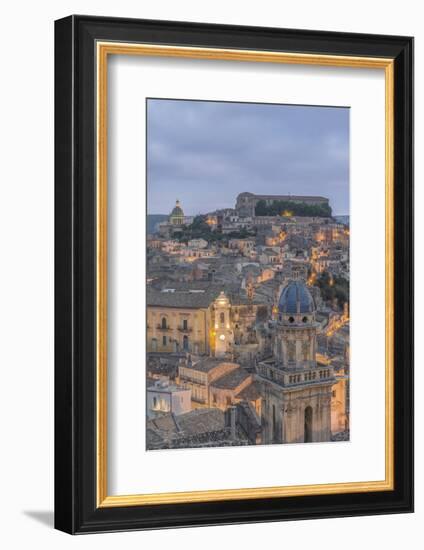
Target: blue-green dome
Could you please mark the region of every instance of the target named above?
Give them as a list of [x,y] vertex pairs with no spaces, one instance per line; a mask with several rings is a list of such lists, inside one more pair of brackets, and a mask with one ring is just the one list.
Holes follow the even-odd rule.
[[283,290],[280,296],[278,307],[279,312],[285,314],[295,314],[312,313],[315,309],[314,301],[310,292],[305,284],[301,281],[291,281]]
[[171,217],[184,217],[184,214],[181,208],[177,206],[175,206],[171,213]]
[[173,225],[183,225],[185,220],[184,213],[180,205],[180,203],[177,199],[176,204],[171,213],[169,217],[169,222]]
[[175,207],[173,209],[170,215],[170,217],[179,217],[183,218],[184,217],[184,213],[180,205],[179,199],[178,201],[177,199]]

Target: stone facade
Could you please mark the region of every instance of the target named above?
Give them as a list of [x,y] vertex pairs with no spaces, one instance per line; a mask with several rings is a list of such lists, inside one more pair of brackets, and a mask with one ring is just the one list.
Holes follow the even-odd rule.
[[331,409],[332,387],[336,381],[333,368],[329,365],[316,362],[316,331],[314,302],[306,286],[300,281],[292,281],[282,292],[278,307],[278,318],[275,332],[273,357],[257,365],[257,372],[262,384],[262,426],[264,443],[291,443],[331,441]]
[[191,388],[191,396],[193,401],[201,405],[209,405],[211,400],[210,390],[210,386],[213,382],[239,368],[238,364],[211,358],[204,358],[193,362],[191,358],[181,362],[178,371],[178,382],[186,387]]
[[191,351],[196,354],[209,353],[210,348],[208,336],[210,329],[210,314],[209,309],[200,307],[195,309],[183,308],[177,308],[158,306],[149,306],[147,313],[147,352],[161,352],[176,353],[186,351]]
[[173,353],[186,352],[198,355],[202,354],[222,358],[230,358],[235,353],[235,333],[237,344],[256,345],[255,350],[257,349],[255,333],[253,328],[261,315],[267,315],[267,306],[259,301],[255,301],[254,296],[230,296],[216,287],[211,286],[202,291],[182,291],[171,289],[160,291],[149,289],[147,293],[147,352]]
[[254,216],[256,204],[263,199],[267,204],[271,204],[274,201],[290,201],[296,203],[304,203],[312,205],[329,205],[329,201],[326,197],[312,196],[279,195],[259,195],[247,192],[243,192],[237,196],[235,208],[238,215],[243,216]]

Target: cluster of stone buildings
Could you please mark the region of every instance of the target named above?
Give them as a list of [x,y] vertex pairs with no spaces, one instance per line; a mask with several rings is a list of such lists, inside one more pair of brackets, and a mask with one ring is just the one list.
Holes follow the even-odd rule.
[[328,206],[329,202],[328,198],[316,196],[274,195],[260,195],[247,192],[240,193],[236,200],[235,209],[240,216],[248,216],[255,217],[255,209],[259,201],[263,201],[268,205],[272,204],[275,201],[280,201],[296,203],[301,203],[309,205],[319,206],[323,205]]
[[[265,197],[243,192],[237,199],[235,207],[204,214],[211,233],[220,232],[222,238],[208,240],[208,234],[181,242],[177,234],[191,224],[178,201],[167,222],[160,223],[155,234],[148,237],[147,266],[147,449],[153,449],[230,445],[313,442],[349,439],[349,323],[348,306],[326,302],[314,282],[321,273],[328,273],[330,277],[349,278],[349,229],[332,218],[302,218],[291,216],[254,216],[255,202]],[[289,197],[300,202],[329,201],[322,197]]]

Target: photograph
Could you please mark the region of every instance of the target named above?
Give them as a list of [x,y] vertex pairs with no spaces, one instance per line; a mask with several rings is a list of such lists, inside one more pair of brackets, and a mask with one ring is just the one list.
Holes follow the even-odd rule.
[[349,107],[146,98],[146,174],[147,188],[146,245],[146,362],[139,367],[145,370],[146,392],[146,450],[185,449],[236,446],[347,442],[350,438],[350,350],[349,283],[350,279],[349,166]]
[[[214,23],[185,20],[180,4],[176,21],[165,9],[160,18],[133,12],[124,17],[69,14],[55,20],[54,229],[54,528],[72,534],[155,530],[213,526],[294,521],[284,539],[297,545],[306,532],[304,520],[356,517],[375,531],[370,516],[411,513],[414,509],[414,375],[413,180],[414,36],[418,19],[409,18],[402,34],[402,13],[381,18],[381,11],[344,15],[333,9],[307,22],[305,9],[290,21],[293,5],[277,13],[258,7],[265,17],[247,20],[229,5]],[[22,186],[8,186],[18,190],[19,205],[37,219],[12,258],[26,258],[21,270],[11,269],[18,283],[27,274],[29,262],[22,250],[38,253],[39,245],[27,248],[34,231],[44,220],[33,200],[22,200]],[[409,518],[395,524],[394,517],[379,529],[389,542],[398,541]],[[343,520],[333,538],[358,546],[359,539]],[[308,546],[328,540],[328,527],[317,537],[315,520]],[[24,179],[38,198],[41,188],[32,177]],[[10,363],[12,368],[22,346],[14,345]],[[29,372],[41,380],[31,358]],[[30,105],[53,104],[44,97]],[[17,167],[36,166],[14,162],[12,181]],[[12,207],[13,224],[22,219]],[[263,533],[254,540],[255,548],[264,541]],[[9,292],[15,310],[17,293]],[[223,541],[207,539],[214,548]],[[34,394],[34,384],[22,386]],[[44,114],[38,128],[46,129]],[[206,541],[199,535],[195,548]],[[50,209],[51,200],[39,198]]]

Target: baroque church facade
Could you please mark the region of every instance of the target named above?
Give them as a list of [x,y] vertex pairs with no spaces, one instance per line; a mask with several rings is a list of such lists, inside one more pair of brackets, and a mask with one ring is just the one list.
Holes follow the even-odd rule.
[[336,382],[333,367],[323,361],[317,361],[316,340],[315,304],[310,292],[303,281],[297,280],[288,283],[280,295],[274,337],[273,356],[257,365],[256,369],[262,390],[262,444],[316,442],[331,441],[331,409],[332,387]]

